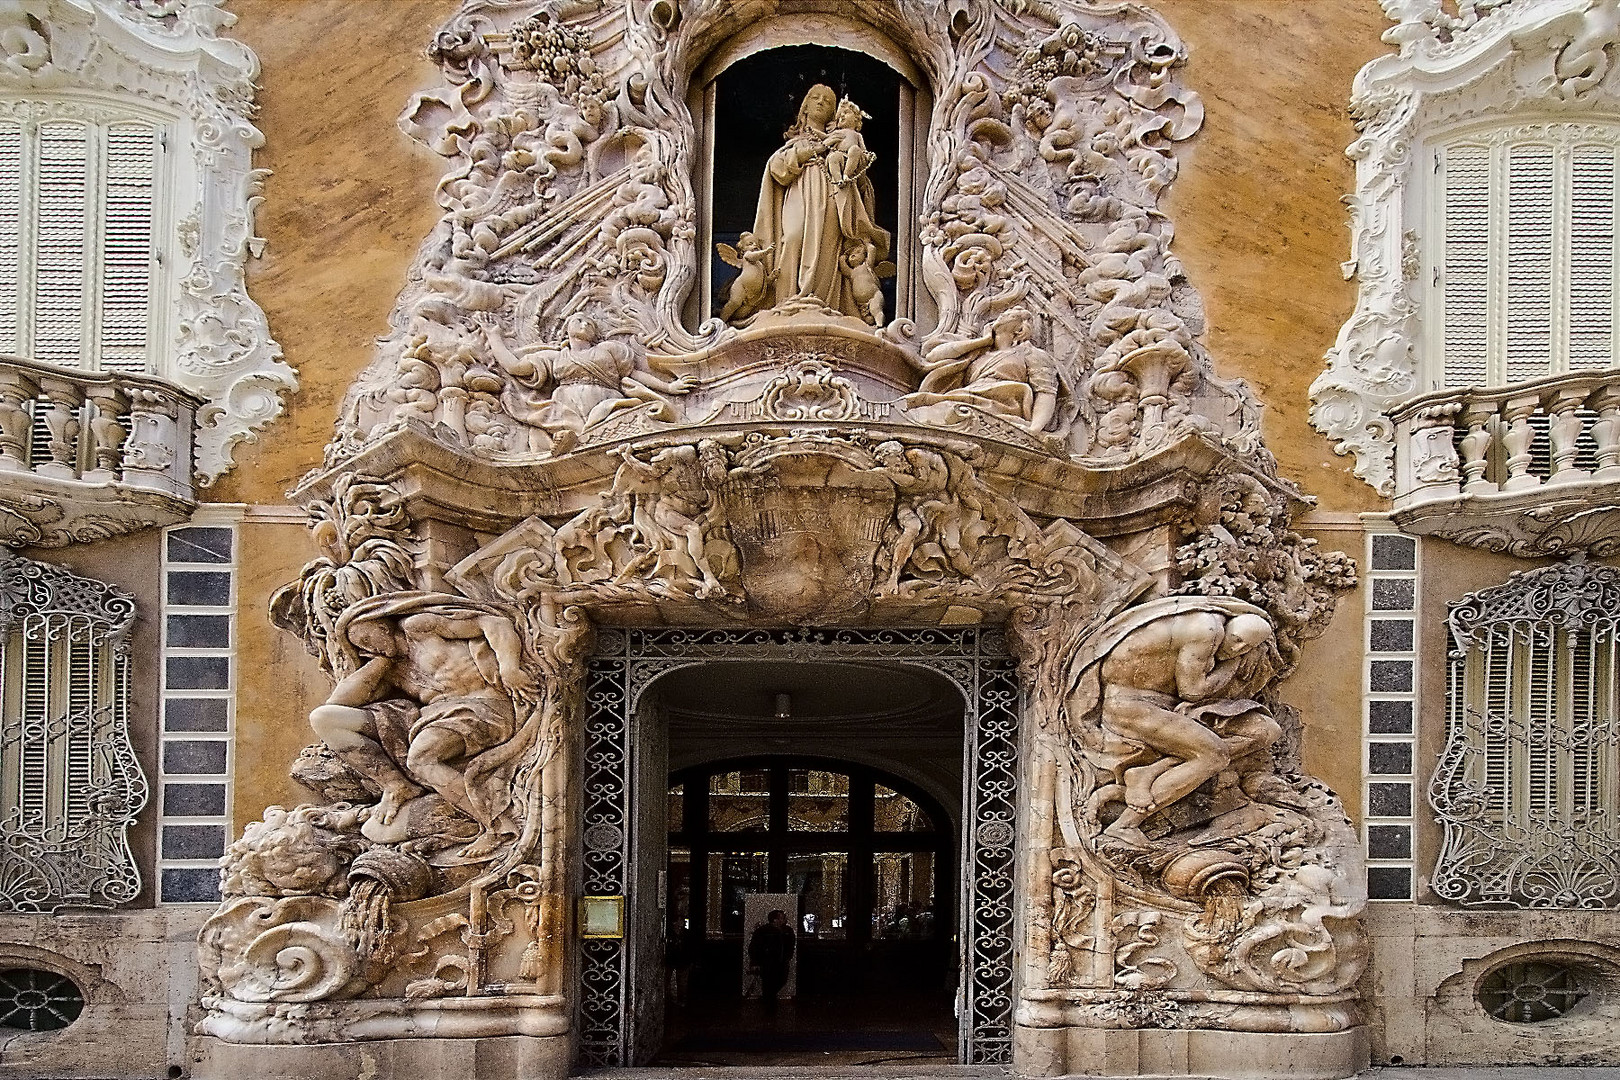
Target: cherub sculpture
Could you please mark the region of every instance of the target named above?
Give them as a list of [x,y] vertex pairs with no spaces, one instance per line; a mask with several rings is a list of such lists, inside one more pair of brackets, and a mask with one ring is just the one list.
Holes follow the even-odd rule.
[[734,317],[746,316],[754,311],[764,295],[772,250],[751,232],[745,231],[740,234],[737,246],[719,242],[717,249],[723,261],[732,266],[739,268],[740,272],[730,283],[727,300],[720,314],[721,321],[729,323]]
[[851,294],[869,322],[876,327],[884,324],[884,304],[879,278],[894,276],[896,269],[894,263],[886,260],[873,266],[871,245],[857,243],[849,246],[845,253],[841,269],[848,280]]
[[870,117],[855,102],[846,96],[838,104],[831,127],[825,139],[826,155],[824,159],[829,178],[835,187],[840,189],[864,174],[877,157],[866,148],[861,131],[863,120]]

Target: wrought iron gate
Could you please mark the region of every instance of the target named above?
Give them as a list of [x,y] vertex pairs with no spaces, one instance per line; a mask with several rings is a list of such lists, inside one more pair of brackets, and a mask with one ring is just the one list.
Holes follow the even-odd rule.
[[[583,886],[586,895],[625,895],[629,891],[635,846],[632,775],[637,707],[644,691],[659,677],[673,670],[719,660],[886,661],[938,672],[957,686],[964,698],[964,809],[961,848],[960,945],[963,975],[958,1058],[964,1064],[1010,1063],[1013,995],[1014,852],[1017,809],[1019,697],[1015,666],[1000,630],[962,629],[723,630],[601,630],[597,654],[591,659],[586,683],[583,811]],[[580,1064],[591,1066],[625,1065],[634,1018],[629,1003],[632,954],[630,939],[585,939],[578,1013]]]

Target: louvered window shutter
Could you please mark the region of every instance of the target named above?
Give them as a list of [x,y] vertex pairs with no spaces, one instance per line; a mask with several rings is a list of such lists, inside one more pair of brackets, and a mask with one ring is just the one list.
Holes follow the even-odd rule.
[[1615,367],[1617,173],[1614,146],[1590,143],[1591,135],[1553,126],[1480,142],[1477,136],[1442,148],[1439,210],[1443,220],[1438,298],[1443,326],[1445,383],[1449,386],[1499,385],[1573,370]]
[[1553,309],[1554,150],[1548,145],[1513,146],[1508,153],[1507,183],[1506,316],[1506,374],[1509,382],[1547,375],[1551,369],[1551,345]]
[[1568,369],[1601,369],[1615,365],[1614,350],[1616,175],[1614,146],[1576,146],[1572,156],[1570,203],[1569,328]]
[[1487,379],[1487,339],[1490,259],[1489,210],[1490,151],[1484,146],[1455,146],[1445,156],[1444,292],[1445,318],[1445,375],[1448,386],[1482,385]]
[[0,124],[0,351],[67,367],[145,371],[152,369],[156,255],[156,210],[160,193],[159,129],[148,121],[46,120]]
[[22,199],[24,132],[20,123],[0,123],[0,352],[15,354],[20,351],[19,317],[22,241]]

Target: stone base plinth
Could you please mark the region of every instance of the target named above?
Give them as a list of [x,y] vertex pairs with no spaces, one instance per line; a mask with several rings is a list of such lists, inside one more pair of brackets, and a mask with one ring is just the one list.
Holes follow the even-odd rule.
[[1341,1080],[1367,1067],[1368,1043],[1364,1027],[1326,1033],[1267,1033],[1196,1029],[1112,1029],[1069,1027],[1042,1028],[1018,1025],[1014,1037],[1014,1071],[1020,1076],[1207,1077],[1247,1080]]
[[513,1080],[563,1080],[569,1073],[570,1049],[567,1035],[540,1037],[515,1035],[477,1038],[409,1038],[298,1045],[240,1044],[200,1035],[191,1039],[191,1080],[355,1080],[356,1076],[373,1080]]

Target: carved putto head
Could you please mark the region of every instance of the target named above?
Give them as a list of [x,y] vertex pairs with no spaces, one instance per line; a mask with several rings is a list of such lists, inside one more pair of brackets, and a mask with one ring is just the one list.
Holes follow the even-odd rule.
[[860,131],[864,120],[872,118],[866,112],[849,97],[845,96],[839,101],[833,123],[836,128]]

